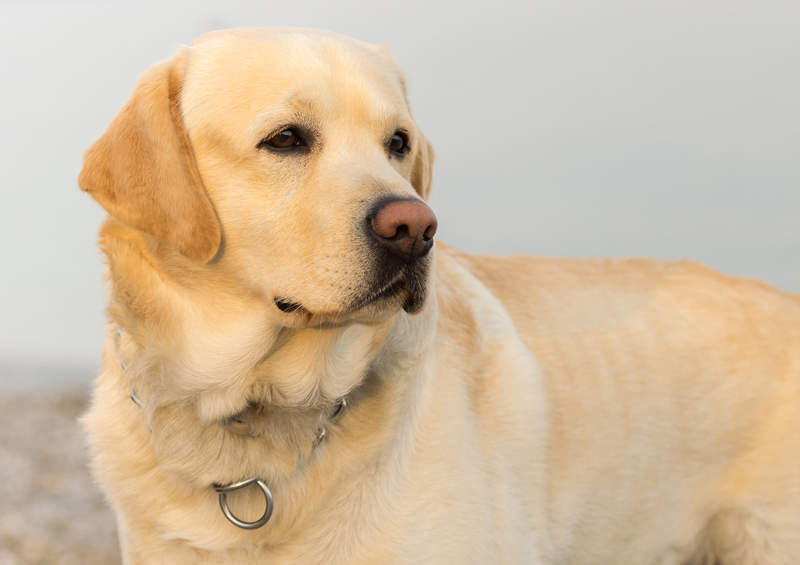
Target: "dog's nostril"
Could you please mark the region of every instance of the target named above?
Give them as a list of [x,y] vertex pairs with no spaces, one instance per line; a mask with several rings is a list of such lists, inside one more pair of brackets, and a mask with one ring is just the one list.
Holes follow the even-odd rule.
[[394,235],[391,239],[396,239],[405,237],[409,237],[409,228],[407,224],[402,224],[398,226]]

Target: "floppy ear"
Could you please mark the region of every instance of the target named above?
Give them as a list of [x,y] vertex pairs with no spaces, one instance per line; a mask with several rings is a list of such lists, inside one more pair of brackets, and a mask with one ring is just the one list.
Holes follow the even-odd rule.
[[111,216],[126,224],[160,239],[177,248],[183,255],[205,263],[215,256],[221,242],[221,227],[214,208],[203,186],[195,161],[190,142],[184,129],[179,100],[182,83],[183,55],[179,54],[172,59],[152,67],[139,80],[130,99],[114,119],[105,132],[85,153],[83,168],[78,179],[79,186],[101,204]]
[[434,151],[430,142],[420,133],[419,135],[420,139],[411,174],[411,184],[423,199],[427,200],[430,194],[433,175]]

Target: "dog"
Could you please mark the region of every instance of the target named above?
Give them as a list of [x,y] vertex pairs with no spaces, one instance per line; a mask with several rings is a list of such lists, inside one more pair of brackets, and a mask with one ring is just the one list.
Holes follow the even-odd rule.
[[107,262],[110,293],[102,366],[84,422],[90,440],[93,472],[115,511],[125,564],[228,563],[441,563],[774,565],[800,563],[800,298],[751,280],[730,278],[693,263],[632,259],[576,260],[526,256],[494,257],[465,254],[435,239],[437,219],[427,202],[431,187],[434,152],[410,113],[403,77],[386,49],[327,32],[291,29],[242,29],[210,33],[146,72],[106,131],[86,153],[78,184],[109,212],[99,237]]

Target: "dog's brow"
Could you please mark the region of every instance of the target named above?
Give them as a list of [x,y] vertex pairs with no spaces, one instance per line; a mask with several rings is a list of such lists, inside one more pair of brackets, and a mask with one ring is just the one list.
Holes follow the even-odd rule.
[[404,111],[408,108],[405,98],[395,99],[389,92],[367,88],[363,85],[356,87],[351,85],[347,95],[339,99],[318,84],[304,84],[292,89],[280,102],[300,113],[310,116],[320,115],[328,108],[335,107],[338,103],[350,101],[350,108],[362,108],[366,115],[373,121],[378,123],[387,124],[391,127],[400,122],[409,122],[406,111],[397,112],[399,101]]
[[310,96],[308,93],[298,94],[293,93],[286,97],[285,104],[298,111],[313,113],[319,110],[321,105],[318,98]]

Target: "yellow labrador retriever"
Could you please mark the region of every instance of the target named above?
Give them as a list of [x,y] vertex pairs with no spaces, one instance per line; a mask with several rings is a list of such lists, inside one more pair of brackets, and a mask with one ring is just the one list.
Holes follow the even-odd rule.
[[145,73],[129,101],[88,153],[78,183],[109,212],[100,240],[108,261],[110,300],[103,364],[87,418],[96,476],[117,513],[124,563],[529,564],[800,564],[800,300],[758,282],[729,278],[692,263],[642,260],[584,260],[474,256],[434,242],[436,218],[425,202],[430,190],[433,152],[411,115],[402,76],[385,50],[327,32],[248,29],[211,33]]

